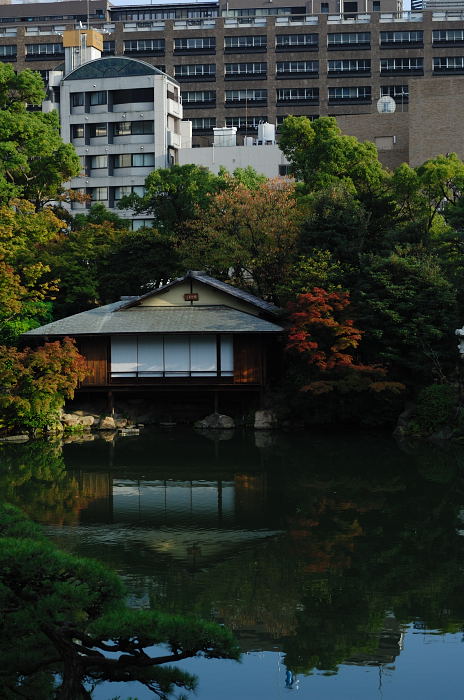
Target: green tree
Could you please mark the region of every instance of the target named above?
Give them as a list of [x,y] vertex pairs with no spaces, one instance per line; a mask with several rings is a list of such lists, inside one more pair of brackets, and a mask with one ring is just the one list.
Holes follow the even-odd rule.
[[40,209],[46,203],[59,197],[62,191],[62,183],[77,175],[80,170],[79,160],[72,145],[63,143],[61,139],[58,115],[56,111],[49,113],[27,111],[27,104],[39,106],[44,96],[43,83],[39,74],[26,70],[16,76],[11,64],[0,64],[0,202],[6,203],[13,197],[22,197],[33,203],[36,209]]
[[[12,506],[2,505],[0,511],[0,618],[2,665],[1,671],[3,697],[10,698],[20,696],[36,700],[47,700],[54,696],[62,700],[75,700],[92,697],[85,687],[85,681],[138,681],[160,698],[167,698],[174,688],[195,689],[196,678],[168,664],[198,655],[208,658],[239,658],[239,651],[230,633],[223,627],[191,617],[165,614],[150,610],[130,610],[124,602],[122,583],[115,574],[96,561],[76,557],[60,551],[44,538],[41,531]],[[51,680],[54,674],[60,675],[61,684],[55,696]],[[160,643],[169,647],[165,653],[157,653],[149,648]]]
[[33,205],[23,200],[12,200],[12,206],[0,206],[0,343],[13,343],[21,333],[48,320],[50,316],[50,302],[56,291],[56,282],[50,274],[50,268],[43,261],[43,251],[50,242],[59,238],[62,222],[47,208],[35,213]]
[[378,159],[377,150],[372,142],[360,142],[354,137],[343,134],[337,124],[335,118],[323,117],[311,121],[306,117],[289,116],[285,119],[281,129],[280,148],[291,164],[295,177],[303,181],[310,191],[323,189],[332,185],[338,185],[342,180],[356,193],[376,191],[381,187],[388,175]]
[[429,381],[433,376],[441,378],[456,365],[456,346],[454,331],[458,324],[456,292],[452,285],[444,276],[436,257],[424,252],[420,253],[405,249],[396,252],[385,258],[374,255],[363,256],[360,265],[362,272],[353,295],[357,321],[364,331],[363,352],[369,362],[387,364],[408,383]]
[[121,295],[140,295],[158,287],[185,271],[178,251],[172,236],[150,228],[143,228],[136,231],[130,231],[118,239],[115,243],[107,252],[101,262],[98,279],[98,284],[100,297],[105,303],[119,299]]
[[185,224],[197,217],[197,212],[206,210],[211,196],[224,189],[226,181],[224,177],[214,175],[204,166],[190,165],[176,165],[166,169],[155,169],[145,180],[145,194],[141,197],[135,194],[123,198],[119,204],[120,209],[132,209],[135,214],[148,214],[154,216],[154,226],[163,232],[176,233],[181,236],[185,236]]
[[408,164],[403,164],[394,171],[391,181],[391,188],[402,223],[403,234],[401,240],[430,244],[431,236],[437,230],[438,234],[443,227],[443,213],[450,222],[459,222],[459,215],[462,205],[461,201],[464,188],[464,164],[455,153],[445,155],[439,155],[416,168],[411,168]]

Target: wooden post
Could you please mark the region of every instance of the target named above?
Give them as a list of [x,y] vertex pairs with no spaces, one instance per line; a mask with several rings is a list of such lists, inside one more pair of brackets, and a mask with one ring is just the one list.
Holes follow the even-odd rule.
[[112,391],[108,391],[108,413],[112,416],[114,416],[114,396]]

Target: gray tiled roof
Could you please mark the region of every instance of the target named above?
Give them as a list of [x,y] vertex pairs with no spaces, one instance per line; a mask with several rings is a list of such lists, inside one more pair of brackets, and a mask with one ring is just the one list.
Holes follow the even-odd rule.
[[[246,302],[271,314],[278,314],[280,311],[279,307],[256,296],[246,291],[240,289],[210,276],[203,272],[199,271],[189,270],[185,276],[178,278],[154,291],[152,291],[139,298],[142,299],[161,294],[167,289],[182,282],[184,279],[193,279],[219,290],[227,294]],[[135,301],[127,302],[128,306],[134,305]]]
[[102,334],[183,333],[276,333],[282,331],[282,327],[253,315],[225,306],[147,307],[126,308],[122,312],[121,307],[127,306],[127,300],[117,302],[58,320],[27,332],[24,336],[50,336]]

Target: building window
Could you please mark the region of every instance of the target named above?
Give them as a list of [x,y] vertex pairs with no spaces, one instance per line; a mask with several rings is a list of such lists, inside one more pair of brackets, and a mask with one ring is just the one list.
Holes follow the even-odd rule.
[[345,1],[343,4],[343,9],[344,13],[357,14],[358,12],[358,4],[357,2]]
[[371,67],[371,63],[370,59],[346,59],[342,60],[328,60],[328,74],[341,73],[339,74],[348,73],[370,73]]
[[124,40],[124,53],[132,53],[158,55],[163,54],[165,50],[165,39],[140,39],[136,40]]
[[298,74],[310,75],[312,74],[317,75],[319,71],[319,61],[284,61],[282,62],[277,62],[276,67],[276,71],[277,77]]
[[[292,116],[287,113],[288,114],[282,115],[277,115],[276,119],[277,131],[281,127],[285,119],[289,116]],[[311,114],[313,115],[303,115],[311,121],[315,120],[320,116],[316,114],[317,115]]]
[[95,188],[91,188],[91,197],[92,201],[107,201],[108,199],[108,188],[106,187],[93,187]]
[[404,102],[408,101],[409,94],[408,89],[408,85],[390,85],[386,86],[380,86],[380,96],[389,96],[393,98],[397,101]]
[[225,76],[247,76],[266,75],[267,71],[267,63],[262,62],[258,63],[225,63]]
[[80,168],[81,168],[80,171],[79,175],[81,176],[85,176],[86,172],[86,156],[81,156],[83,155],[79,156]]
[[133,194],[135,194],[140,197],[143,197],[145,193],[145,186],[120,186],[114,188],[114,199],[119,200],[126,196]]
[[449,29],[447,30],[432,30],[432,40],[433,44],[455,44],[464,43],[464,29]]
[[416,57],[414,58],[396,58],[380,59],[380,73],[397,72],[423,72],[423,57]]
[[111,337],[111,376],[115,378],[120,377],[202,377],[233,376],[233,337],[229,335],[163,335],[115,336]]
[[318,34],[283,34],[276,36],[276,47],[277,49],[301,47],[312,47],[317,48],[318,44]]
[[205,90],[207,91],[183,91],[181,94],[182,102],[184,106],[188,106],[190,104],[211,104],[215,103],[216,99],[216,91]]
[[292,176],[292,169],[291,165],[287,164],[283,165],[284,164],[279,164],[278,168],[278,172],[279,176],[285,177],[289,177]]
[[283,88],[281,89],[277,89],[277,101],[289,103],[289,102],[312,101],[319,101],[319,88]]
[[105,123],[100,123],[98,124],[91,124],[89,127],[89,134],[90,138],[105,137],[107,136],[107,124]]
[[91,160],[90,165],[91,169],[106,169],[108,166],[108,156],[106,155],[94,155],[96,156],[92,156],[90,160]]
[[380,0],[373,0],[372,8],[373,12],[380,12],[381,10],[381,5]]
[[133,231],[137,231],[143,228],[150,228],[154,226],[154,220],[152,219],[132,219],[131,222],[131,228]]
[[194,38],[180,38],[174,40],[174,51],[197,51],[205,49],[208,50],[214,50],[216,46],[216,41],[215,37],[198,37]]
[[12,58],[16,57],[17,52],[17,48],[16,45],[0,45],[0,59],[5,58]]
[[74,107],[84,106],[84,93],[80,92],[78,93],[71,93],[71,106]]
[[105,40],[107,41],[103,41],[103,50],[102,54],[103,56],[114,55],[115,51],[115,41],[109,40]]
[[132,88],[134,89],[118,90],[113,91],[113,104],[153,103],[154,99],[154,95],[153,88]]
[[224,47],[226,50],[237,49],[262,49],[266,49],[267,45],[267,39],[266,35],[252,35],[250,36],[226,36],[224,39]]
[[422,45],[423,41],[423,31],[380,31],[380,46],[390,45],[407,44]]
[[192,131],[203,131],[210,130],[216,126],[216,117],[206,117],[204,118],[194,118],[190,120],[192,124]]
[[26,58],[31,57],[44,56],[42,55],[51,56],[55,56],[60,57],[64,56],[64,49],[62,43],[45,43],[41,44],[26,44]]
[[262,102],[267,100],[267,89],[246,89],[242,90],[225,90],[225,103],[237,103],[258,102]]
[[462,72],[464,69],[464,57],[460,56],[455,56],[451,57],[433,57],[433,72]]
[[216,69],[215,64],[193,64],[189,65],[179,65],[175,66],[175,78],[184,78],[188,77],[190,78],[203,77],[210,78],[215,77]]
[[226,122],[226,127],[235,127],[242,130],[257,130],[259,124],[267,122],[267,116],[235,116],[233,117],[226,117],[225,124]]
[[121,122],[114,123],[113,128],[114,129],[113,133],[115,137],[120,136],[152,134],[154,133],[154,126],[153,121],[127,121]]
[[75,125],[71,125],[71,138],[73,139],[84,138],[84,125],[82,124],[73,124]]
[[328,33],[328,49],[339,49],[355,47],[358,48],[370,48],[370,32],[346,32],[342,33]]
[[137,153],[135,154],[118,154],[114,156],[114,168],[139,167],[149,167],[154,166],[154,153]]
[[329,102],[342,101],[356,101],[363,102],[371,100],[371,86],[362,86],[360,87],[329,87],[328,92]]
[[105,91],[98,91],[94,92],[90,92],[90,104],[91,106],[102,105],[106,105],[107,103],[107,92]]
[[329,12],[329,3],[323,2],[321,4],[321,14],[328,14]]

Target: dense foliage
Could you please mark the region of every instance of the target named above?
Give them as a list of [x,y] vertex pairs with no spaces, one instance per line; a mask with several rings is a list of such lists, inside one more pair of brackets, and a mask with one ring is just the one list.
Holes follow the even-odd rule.
[[[128,608],[124,602],[124,591],[118,576],[95,560],[79,558],[59,550],[48,541],[37,526],[28,520],[15,507],[3,504],[0,508],[0,628],[2,698],[24,697],[33,700],[47,700],[52,697],[69,700],[92,697],[85,684],[106,681],[138,681],[160,698],[167,698],[174,688],[195,689],[196,678],[168,664],[198,655],[208,658],[239,658],[239,651],[230,633],[224,628],[191,616],[165,614],[151,610],[136,610]],[[149,647],[164,645],[165,649],[155,650]],[[61,679],[57,690],[55,674]]]
[[[121,295],[140,295],[191,269],[201,269],[268,299],[289,311],[304,298],[351,299],[348,318],[363,340],[353,350],[351,364],[375,369],[375,378],[413,394],[430,383],[455,383],[458,377],[454,330],[460,325],[459,306],[464,300],[464,165],[455,154],[440,155],[416,168],[403,164],[392,173],[380,164],[374,145],[343,134],[333,118],[287,117],[282,127],[280,144],[297,179],[268,180],[250,168],[215,174],[200,166],[186,165],[156,170],[147,177],[144,196],[132,195],[120,202],[120,207],[149,217],[147,227],[131,232],[126,220],[97,204],[73,218],[56,202],[64,198],[62,183],[76,172],[76,155],[59,138],[56,116],[27,111],[25,104],[38,104],[44,95],[39,76],[28,70],[16,76],[9,65],[0,65],[0,206],[0,343],[14,345],[21,333],[44,322],[117,300]],[[314,380],[295,358],[295,347],[290,339],[280,395],[298,392]],[[333,367],[319,368],[318,381],[333,382]],[[365,387],[370,372],[356,373],[356,381]],[[306,368],[316,363],[305,357]]]

